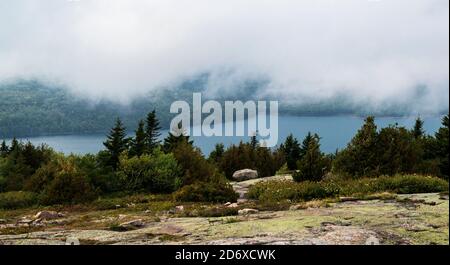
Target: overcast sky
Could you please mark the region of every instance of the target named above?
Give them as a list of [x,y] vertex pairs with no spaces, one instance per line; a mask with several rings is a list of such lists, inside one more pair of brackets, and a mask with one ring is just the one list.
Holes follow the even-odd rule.
[[170,84],[203,72],[211,72],[215,78],[210,82],[210,91],[232,89],[244,80],[263,77],[271,82],[266,92],[300,100],[314,100],[331,98],[339,94],[360,102],[368,101],[374,106],[390,103],[403,103],[415,98],[418,86],[427,87],[417,111],[448,109],[449,61],[449,0],[271,0],[96,0],[1,0],[0,5],[0,81],[18,77],[36,77],[66,84],[76,91],[93,98],[106,97],[125,101],[146,91]]

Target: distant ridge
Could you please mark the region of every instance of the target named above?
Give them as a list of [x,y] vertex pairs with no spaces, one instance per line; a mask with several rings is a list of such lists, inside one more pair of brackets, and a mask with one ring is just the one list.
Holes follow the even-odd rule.
[[[17,80],[13,82],[0,83],[0,138],[50,135],[107,133],[117,117],[121,118],[130,132],[134,130],[139,120],[145,117],[148,112],[155,109],[163,127],[168,128],[173,114],[169,113],[171,103],[176,100],[184,100],[191,103],[193,92],[203,92],[205,101],[211,94],[207,89],[208,75],[201,75],[194,79],[180,83],[175,87],[156,90],[134,100],[130,104],[125,105],[106,100],[96,102],[73,95],[64,87],[47,85],[37,80]],[[275,95],[269,95],[262,93],[267,83],[260,80],[245,82],[233,91],[223,92],[219,97],[209,97],[220,101],[231,100],[252,100],[263,99],[280,100],[280,114],[286,115],[309,116],[354,115],[400,116],[409,115],[413,110],[407,106],[383,106],[376,110],[366,109],[364,104],[354,104],[343,96],[337,96],[333,100],[321,101],[307,101],[308,103],[296,104],[295,98],[288,99],[280,99]],[[442,110],[439,114],[447,113],[449,110]]]

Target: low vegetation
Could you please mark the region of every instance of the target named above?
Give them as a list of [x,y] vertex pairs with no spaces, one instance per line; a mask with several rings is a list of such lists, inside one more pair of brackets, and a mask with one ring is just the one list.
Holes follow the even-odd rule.
[[0,209],[13,209],[29,207],[35,205],[37,200],[37,194],[31,192],[17,191],[14,191],[10,192],[0,193]]
[[286,180],[282,181],[265,181],[258,183],[250,188],[247,194],[248,198],[268,202],[279,202],[284,200],[288,200],[296,202],[317,199],[330,198],[342,196],[352,196],[363,197],[372,194],[383,192],[389,192],[401,194],[412,193],[423,193],[448,191],[449,187],[448,181],[435,177],[415,175],[397,175],[395,176],[384,176],[377,178],[368,178],[344,180],[325,180],[318,182],[314,182],[306,181],[298,183]]
[[234,191],[231,185],[224,183],[219,182],[217,183],[197,182],[197,183],[185,186],[173,194],[175,201],[196,202],[236,202],[238,198],[238,194]]

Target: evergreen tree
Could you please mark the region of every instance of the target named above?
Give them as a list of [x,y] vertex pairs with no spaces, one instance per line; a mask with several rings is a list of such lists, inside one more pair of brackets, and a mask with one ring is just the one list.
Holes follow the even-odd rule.
[[159,120],[157,119],[155,110],[151,111],[153,112],[148,113],[146,120],[146,128],[145,132],[146,136],[146,142],[147,150],[150,154],[160,143],[159,138],[161,134],[160,134],[159,130],[161,129],[159,122]]
[[126,129],[123,125],[119,117],[116,121],[115,126],[111,129],[110,133],[107,137],[107,140],[103,143],[106,148],[109,155],[108,161],[108,165],[114,167],[112,168],[117,169],[120,154],[128,149],[128,145],[129,139],[126,138]]
[[216,164],[220,162],[225,152],[225,149],[223,144],[221,143],[219,143],[215,145],[215,149],[210,153],[209,157],[209,161],[212,162],[216,163]]
[[415,139],[419,139],[423,137],[425,134],[425,132],[423,128],[423,124],[424,124],[423,120],[419,117],[418,117],[415,122],[414,129],[413,127],[413,132],[412,132]]
[[378,168],[378,149],[378,138],[377,127],[373,116],[370,116],[365,119],[365,123],[358,131],[344,150],[339,153],[334,161],[333,169],[339,173],[343,173],[355,177],[366,177],[379,175]]
[[302,157],[298,162],[298,166],[299,172],[296,172],[293,176],[294,180],[298,182],[301,181],[320,181],[325,174],[327,169],[327,165],[326,160],[324,154],[320,150],[320,139],[317,134],[311,135],[309,132],[308,134],[303,142],[302,149],[304,151],[304,155]]
[[141,120],[138,125],[138,127],[136,131],[135,132],[135,137],[132,141],[130,151],[130,155],[133,156],[140,156],[145,153],[146,147],[146,134],[144,128],[145,124],[143,120]]
[[19,151],[20,147],[20,144],[18,140],[14,137],[11,143],[11,146],[9,150],[9,153],[11,153]]
[[189,135],[186,135],[185,131],[183,130],[183,126],[181,121],[177,126],[178,127],[172,129],[178,133],[175,134],[171,132],[173,131],[170,131],[168,135],[164,140],[163,146],[163,150],[168,153],[169,152],[173,151],[177,146],[179,144],[183,142],[185,142],[192,146],[193,142],[192,139],[191,141]]
[[255,134],[251,136],[250,143],[251,146],[253,150],[257,150],[256,149],[258,146],[257,133],[255,133]]
[[439,161],[439,166],[442,178],[449,179],[449,116],[448,114],[442,118],[442,125],[443,125],[435,134],[436,148],[435,152],[437,157]]
[[5,141],[6,140],[3,140],[1,145],[0,148],[0,156],[4,156],[3,157],[7,155],[9,152],[9,148]]
[[304,156],[305,155],[310,144],[314,139],[313,140],[314,136],[310,133],[312,132],[308,132],[308,133],[305,137],[300,148],[300,158]]
[[378,149],[373,152],[376,153],[379,166],[379,174],[394,175],[398,173],[413,173],[415,167],[420,163],[421,151],[419,143],[423,138],[415,139],[413,134],[405,128],[393,125],[381,129],[378,135],[378,142],[377,140]]
[[286,139],[284,143],[280,148],[284,153],[286,158],[286,162],[289,170],[293,170],[297,169],[297,161],[300,159],[301,155],[301,149],[299,144],[296,138],[291,134],[286,138]]

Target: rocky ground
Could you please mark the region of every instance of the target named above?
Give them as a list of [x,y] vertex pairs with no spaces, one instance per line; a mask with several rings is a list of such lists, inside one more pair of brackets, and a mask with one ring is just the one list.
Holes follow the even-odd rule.
[[[401,195],[385,200],[354,201],[350,200],[342,202],[320,201],[291,205],[289,210],[274,211],[254,210],[255,202],[247,202],[243,196],[250,185],[261,180],[252,180],[232,184],[242,196],[237,204],[215,205],[176,205],[168,202],[132,204],[122,208],[109,210],[99,210],[73,209],[57,212],[52,209],[31,209],[0,212],[0,244],[87,244],[449,244],[449,203],[447,195],[431,194],[419,194]],[[234,215],[223,217],[211,217],[201,216],[202,209],[215,210],[230,210]]]

